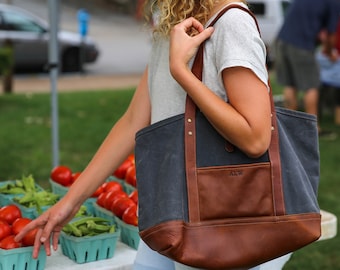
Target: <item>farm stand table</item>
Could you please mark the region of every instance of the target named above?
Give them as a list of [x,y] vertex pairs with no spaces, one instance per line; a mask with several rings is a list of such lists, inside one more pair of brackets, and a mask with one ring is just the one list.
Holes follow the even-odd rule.
[[119,241],[118,242],[113,257],[109,259],[86,263],[80,264],[77,263],[62,254],[61,247],[59,246],[58,250],[52,253],[51,257],[47,257],[46,262],[45,270],[131,270],[136,254],[136,250],[130,247]]

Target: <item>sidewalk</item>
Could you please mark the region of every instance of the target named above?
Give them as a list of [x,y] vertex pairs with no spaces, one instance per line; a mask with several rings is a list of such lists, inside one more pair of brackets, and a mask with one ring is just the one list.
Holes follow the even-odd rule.
[[[77,74],[73,75],[69,75],[59,76],[56,87],[59,92],[79,91],[84,90],[107,89],[121,89],[135,87],[138,85],[141,75],[142,74],[122,75],[100,75]],[[50,77],[47,75],[29,75],[27,76],[20,76],[14,77],[13,88],[13,93],[42,93],[51,91],[51,86]],[[0,86],[0,94],[3,94],[2,84]]]

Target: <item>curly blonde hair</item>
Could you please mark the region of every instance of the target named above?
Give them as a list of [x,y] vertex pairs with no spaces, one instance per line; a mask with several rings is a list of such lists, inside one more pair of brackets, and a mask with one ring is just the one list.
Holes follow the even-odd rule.
[[[194,17],[203,24],[205,24],[211,14],[212,10],[217,3],[223,2],[223,0],[185,0],[187,1],[179,0],[145,0],[145,12],[147,20],[152,20],[152,16],[156,14],[158,17],[157,24],[153,26],[155,32],[165,36],[169,35],[170,32],[173,26],[179,23],[185,19],[190,17]],[[244,0],[239,1],[246,3],[246,1]]]

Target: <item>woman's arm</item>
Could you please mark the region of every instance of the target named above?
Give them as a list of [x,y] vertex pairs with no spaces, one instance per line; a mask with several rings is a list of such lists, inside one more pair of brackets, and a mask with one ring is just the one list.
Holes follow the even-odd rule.
[[[66,196],[76,203],[81,203],[92,194],[97,189],[99,184],[105,181],[113,172],[134,149],[136,132],[150,123],[150,105],[147,81],[147,69],[143,75],[140,83],[131,101],[129,106],[124,114],[113,127],[94,156],[81,175],[74,184]],[[100,179],[100,181],[93,181],[93,179]],[[79,191],[83,195],[78,195]]]
[[51,255],[50,244],[50,237],[52,237],[53,248],[56,250],[58,246],[58,238],[63,227],[68,221],[72,219],[85,199],[91,196],[94,192],[133,150],[135,143],[135,135],[138,130],[150,124],[150,105],[147,80],[148,75],[147,68],[144,73],[128,108],[124,115],[121,118],[113,127],[93,158],[77,180],[70,188],[66,195],[52,207],[30,223],[16,236],[16,240],[20,241],[25,234],[32,229],[38,227],[39,229],[35,241],[33,252],[33,257],[37,258],[41,244],[43,244],[45,248],[47,255]]
[[[249,69],[242,67],[238,67],[228,68],[223,71],[222,75],[225,88],[228,94],[229,103],[227,103],[209,89],[198,79],[192,73],[187,64],[189,60],[194,54],[199,44],[211,36],[212,31],[208,29],[204,30],[195,19],[190,18],[175,27],[171,34],[170,51],[170,67],[171,73],[175,79],[191,97],[196,104],[209,120],[212,124],[226,139],[252,157],[256,157],[262,155],[268,148],[271,136],[271,120],[270,101],[267,86]],[[196,37],[191,37],[186,34],[187,30],[191,27],[195,27],[199,33]]]

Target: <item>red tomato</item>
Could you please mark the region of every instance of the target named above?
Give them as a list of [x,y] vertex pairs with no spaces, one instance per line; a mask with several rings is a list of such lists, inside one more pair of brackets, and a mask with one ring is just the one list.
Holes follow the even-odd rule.
[[15,241],[14,238],[16,236],[11,234],[0,241],[0,248],[5,249],[10,249],[17,248],[21,247],[21,243]]
[[19,218],[14,221],[12,225],[12,233],[15,235],[19,233],[24,227],[32,221],[31,219],[24,217],[20,218]]
[[127,197],[123,198],[120,198],[114,201],[111,207],[111,210],[117,217],[122,218],[122,216],[125,210],[131,206],[133,205],[137,205],[133,202],[133,200]]
[[114,191],[123,191],[123,188],[121,184],[115,181],[112,181],[108,182],[104,182],[102,185],[103,188],[105,192]]
[[[15,235],[19,233],[24,227],[32,221],[31,219],[23,217],[24,218],[19,218],[14,221],[12,225],[12,233]],[[35,228],[27,233],[22,239],[21,242],[23,246],[33,246],[34,244],[36,234],[38,230],[38,228]]]
[[34,244],[36,235],[38,231],[38,228],[37,228],[30,230],[22,239],[21,241],[23,246],[33,246]]
[[136,169],[134,164],[133,166],[131,166],[127,169],[125,177],[125,181],[129,184],[135,187],[136,187],[137,183],[136,176]]
[[134,226],[138,226],[137,208],[137,205],[133,205],[129,207],[128,207],[124,212],[122,216],[122,220],[126,223]]
[[64,186],[70,186],[72,183],[72,172],[70,168],[66,166],[60,165],[61,166],[57,166],[51,171],[51,175],[50,176],[52,180]]
[[133,161],[131,162],[135,163],[135,158],[134,154],[130,154],[127,158],[127,159]]
[[135,161],[134,160],[134,155],[132,154],[130,155],[129,155],[127,159],[114,171],[113,175],[120,179],[125,179],[126,170],[132,165],[133,165]]
[[138,203],[138,193],[137,189],[133,191],[129,194],[129,198],[133,200],[137,205]]
[[72,177],[71,182],[74,183],[81,174],[81,172],[74,172],[76,173],[72,173]]
[[129,196],[123,191],[110,191],[106,196],[104,202],[104,208],[111,210],[111,207],[115,200],[116,200],[123,197],[123,198],[127,198]]
[[6,221],[2,220],[0,220],[0,240],[4,239],[6,237],[11,234],[11,227]]
[[101,186],[100,185],[94,193],[93,193],[91,197],[97,197],[102,193],[104,192],[104,188]]
[[13,204],[9,204],[11,205],[2,206],[4,207],[0,208],[0,219],[5,220],[10,226],[17,218],[21,218],[23,216],[19,207]]
[[99,206],[104,207],[104,202],[107,194],[106,192],[102,192],[97,198],[96,202]]

